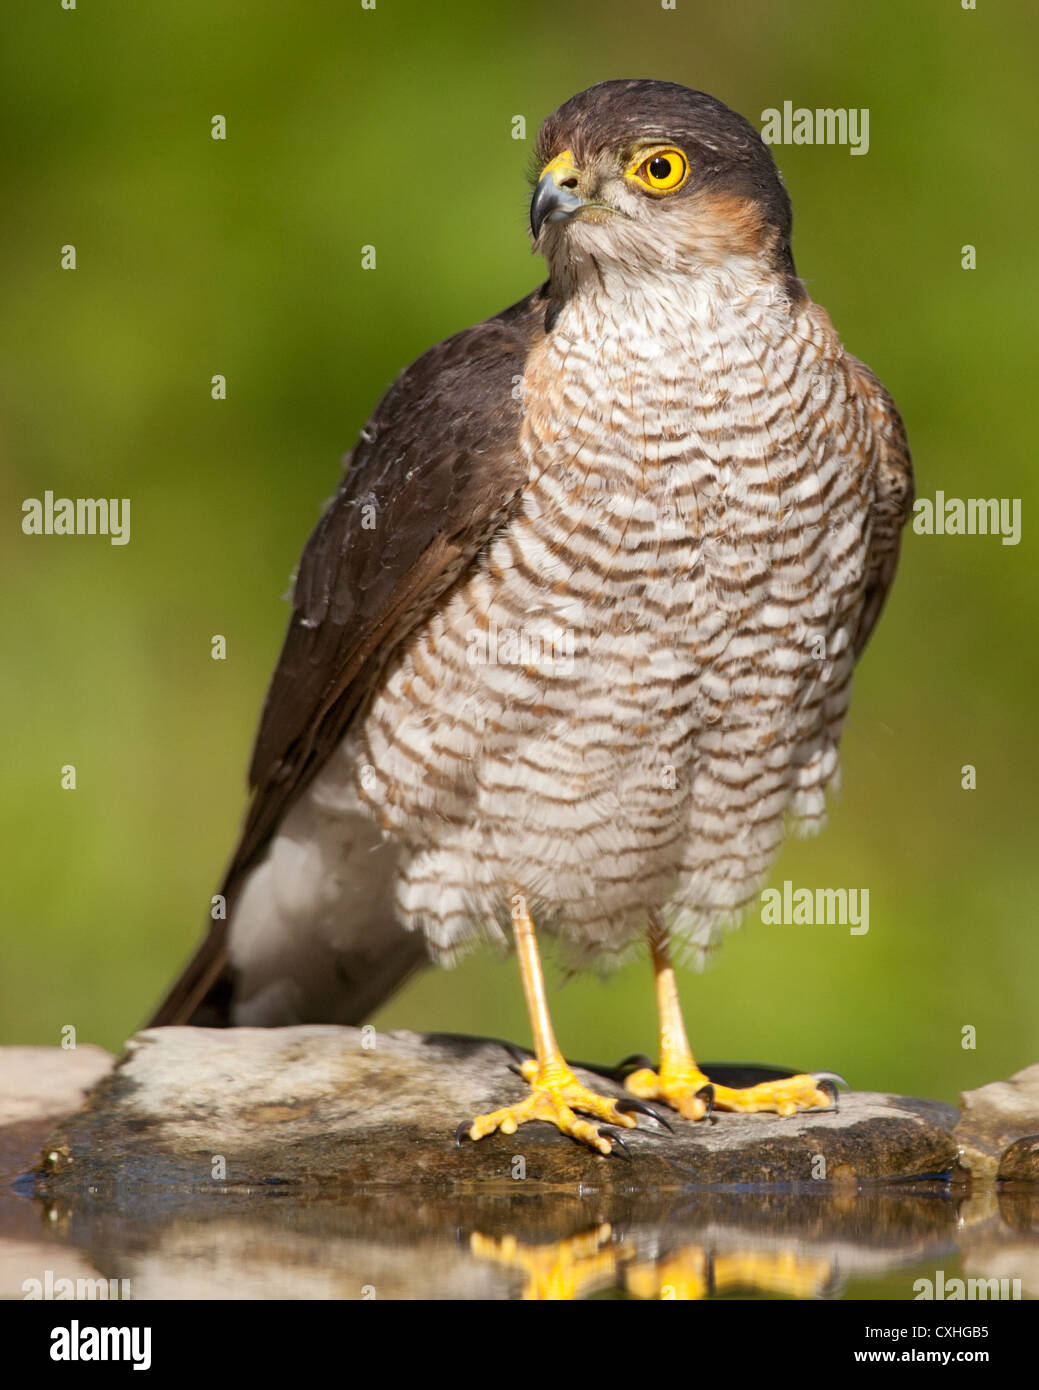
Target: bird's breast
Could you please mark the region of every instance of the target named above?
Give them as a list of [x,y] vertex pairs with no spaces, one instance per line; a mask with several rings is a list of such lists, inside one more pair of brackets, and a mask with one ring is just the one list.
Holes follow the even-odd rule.
[[630,316],[582,302],[570,306],[528,362],[524,383],[523,448],[529,483],[515,531],[515,549],[529,567],[561,589],[616,612],[619,606],[655,626],[663,620],[691,621],[695,595],[710,594],[721,607],[740,612],[753,602],[787,565],[804,555],[807,535],[833,523],[832,482],[842,463],[830,426],[844,426],[838,345],[824,325],[808,317],[793,325],[768,294],[727,307],[693,300],[683,317],[675,303]]
[[[520,879],[576,924],[623,936],[629,915],[670,894],[683,874],[691,883],[727,844],[731,865],[715,903],[732,907],[770,863],[786,807],[819,820],[823,784],[831,776],[850,672],[849,617],[861,591],[866,530],[862,472],[849,461],[868,452],[842,382],[839,346],[811,316],[782,332],[764,299],[752,312],[707,314],[669,323],[564,313],[526,363],[521,442],[528,479],[517,508],[446,601],[391,667],[351,755],[366,803],[384,829],[405,839],[412,857],[397,896],[401,920],[426,923],[432,941],[447,944],[476,916],[493,915],[502,882]],[[756,807],[753,845],[745,840],[748,797]],[[607,861],[617,887],[606,893],[601,877]]]

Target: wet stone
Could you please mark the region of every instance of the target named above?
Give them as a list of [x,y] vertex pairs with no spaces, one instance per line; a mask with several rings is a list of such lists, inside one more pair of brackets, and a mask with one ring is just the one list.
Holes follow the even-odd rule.
[[1006,1081],[995,1082],[965,1093],[961,1097],[961,1118],[953,1132],[959,1150],[959,1163],[975,1180],[992,1181],[996,1179],[1035,1180],[1039,1175],[1036,1153],[1039,1139],[1039,1063],[1017,1072]]
[[999,1181],[1039,1183],[1039,1133],[1021,1139],[1009,1146],[1001,1159],[998,1174]]
[[[837,1186],[872,1179],[912,1179],[948,1173],[956,1165],[955,1108],[937,1102],[866,1092],[842,1093],[839,1112],[794,1116],[719,1114],[706,1122],[690,1123],[661,1107],[675,1131],[670,1134],[643,1116],[638,1129],[622,1131],[629,1159],[600,1156],[540,1122],[457,1145],[453,1136],[458,1123],[524,1097],[527,1085],[509,1070],[514,1058],[495,1040],[311,1025],[278,1030],[169,1028],[144,1031],[130,1041],[126,1057],[94,1089],[81,1109],[55,1127],[36,1172],[37,1190],[51,1199],[83,1192],[301,1187],[344,1193],[396,1189],[441,1194],[512,1190],[520,1178],[526,1190],[593,1185],[598,1193],[679,1190],[717,1184],[785,1184],[827,1180]],[[574,1067],[581,1081],[605,1094],[625,1095],[619,1077]]]

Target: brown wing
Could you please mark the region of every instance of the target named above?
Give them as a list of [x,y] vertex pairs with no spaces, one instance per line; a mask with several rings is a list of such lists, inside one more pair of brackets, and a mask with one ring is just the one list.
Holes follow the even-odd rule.
[[872,370],[856,359],[849,357],[855,384],[870,413],[879,450],[872,511],[869,566],[854,646],[856,658],[862,653],[881,613],[896,572],[900,553],[902,529],[912,507],[914,492],[912,463],[904,424],[891,396]]
[[[543,334],[548,298],[544,286],[504,312],[437,345],[405,370],[379,403],[347,461],[342,484],[305,546],[294,590],[292,619],[265,702],[249,775],[253,796],[222,890],[229,910],[247,872],[258,861],[287,809],[345,735],[391,655],[472,562],[515,505],[525,476],[518,448],[522,404],[515,386],[531,348]],[[214,1021],[224,1021],[230,993],[225,922],[218,922],[150,1022],[154,1025],[188,1021],[208,996]]]

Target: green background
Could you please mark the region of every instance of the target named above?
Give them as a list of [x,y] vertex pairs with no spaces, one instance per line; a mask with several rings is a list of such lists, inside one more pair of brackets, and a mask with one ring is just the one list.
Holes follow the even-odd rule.
[[[526,236],[526,161],[540,119],[575,91],[609,76],[659,76],[711,91],[752,119],[780,104],[870,108],[869,155],[830,145],[776,148],[794,202],[797,267],[852,351],[876,368],[906,416],[922,495],[1022,497],[1024,538],[908,536],[894,597],[861,669],[844,742],[844,788],[823,838],[786,847],[773,881],[870,888],[870,932],[745,923],[706,975],[682,977],[692,1043],[705,1056],[839,1068],[857,1085],[948,1097],[1039,1059],[1036,815],[1033,344],[1036,316],[1032,7],[944,3],[794,4],[522,3],[258,4],[83,1],[70,13],[53,0],[9,13],[0,71],[5,141],[0,409],[3,629],[3,894],[0,1041],[57,1043],[62,1026],[114,1049],[141,1023],[199,937],[244,804],[243,777],[260,704],[284,630],[289,573],[367,413],[398,370],[433,342],[508,305],[542,278]],[[528,1038],[515,965],[487,952],[411,983],[377,1023]],[[649,969],[643,960],[608,978],[577,978],[553,995],[557,1031],[572,1056],[610,1059],[655,1046]],[[58,495],[131,497],[132,541],[23,536],[20,503],[51,488]],[[59,270],[59,247],[76,244],[78,269]],[[227,636],[228,660],[210,660],[211,635]],[[212,374],[227,375],[227,401],[210,399]],[[59,769],[75,763],[78,789],[61,791]],[[227,141],[210,139],[212,114],[227,116]],[[960,768],[977,765],[977,791],[961,790]],[[376,245],[378,270],[361,270],[363,244]],[[960,268],[963,244],[977,246],[977,270]],[[527,141],[511,138],[516,114],[526,117]],[[960,1046],[966,1025],[977,1029],[976,1051]]]

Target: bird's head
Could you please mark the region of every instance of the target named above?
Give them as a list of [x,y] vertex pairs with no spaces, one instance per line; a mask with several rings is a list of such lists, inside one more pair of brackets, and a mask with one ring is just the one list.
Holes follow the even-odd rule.
[[794,269],[790,246],[792,218],[790,201],[770,151],[750,122],[715,98],[673,83],[641,79],[605,81],[572,97],[543,123],[536,143],[530,221],[535,250],[546,257],[553,282],[578,280],[613,266],[622,266],[626,275],[674,271],[682,275],[738,258],[756,260],[768,273],[793,280]]

